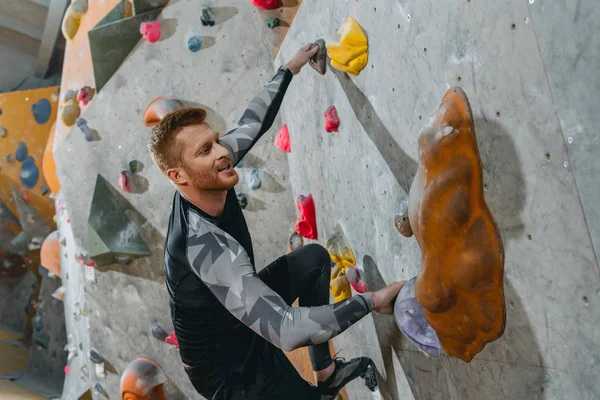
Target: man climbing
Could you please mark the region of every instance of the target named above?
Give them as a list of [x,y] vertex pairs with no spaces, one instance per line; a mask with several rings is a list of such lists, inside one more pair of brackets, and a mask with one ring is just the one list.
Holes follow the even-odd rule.
[[[321,245],[313,244],[302,247],[278,259],[256,273],[251,238],[234,190],[239,178],[234,168],[272,124],[291,80],[317,51],[318,47],[307,44],[288,62],[250,103],[236,127],[221,137],[205,121],[206,111],[198,108],[185,108],[167,115],[154,127],[149,142],[149,150],[156,165],[177,187],[173,202],[165,248],[165,272],[173,323],[185,369],[196,390],[208,399],[277,398],[318,399],[335,397],[344,385],[359,376],[364,377],[367,385],[374,389],[376,382],[371,359],[363,357],[347,361],[331,358],[327,342],[372,311],[388,314],[393,312],[393,301],[403,283],[394,283],[379,291],[355,296],[335,304],[329,304],[330,255]],[[303,380],[281,350],[291,350],[307,345],[317,384],[316,388]],[[299,307],[291,306],[299,298]]]

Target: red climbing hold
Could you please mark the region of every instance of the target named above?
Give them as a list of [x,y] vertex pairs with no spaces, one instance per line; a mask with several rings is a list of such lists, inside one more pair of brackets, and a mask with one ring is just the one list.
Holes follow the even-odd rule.
[[337,132],[340,124],[340,122],[337,111],[335,106],[331,106],[326,110],[324,114],[326,122],[325,125],[325,130],[328,132]]
[[250,0],[250,3],[254,6],[260,9],[270,10],[272,9],[276,9],[282,7],[282,1],[280,0]]
[[179,347],[178,341],[176,335],[175,337],[175,332],[170,333],[165,340],[165,342],[171,344],[176,348],[178,349]]
[[124,170],[123,172],[122,170],[119,176],[118,183],[119,186],[123,191],[128,193],[131,192],[130,183],[129,172]]
[[22,188],[21,190],[23,193],[23,197],[25,201],[30,202],[31,200],[30,194],[28,189]]
[[289,153],[291,152],[291,146],[290,142],[289,131],[287,125],[284,125],[279,131],[277,134],[275,142],[276,147],[277,147],[281,150],[286,152]]
[[65,375],[67,375],[68,374],[70,370],[70,366],[69,365],[65,365],[64,370]]
[[154,20],[156,21],[143,22],[140,26],[140,32],[145,40],[150,43],[154,43],[160,39],[161,33],[160,20]]
[[88,102],[93,98],[94,94],[94,89],[88,86],[83,86],[85,87],[80,88],[77,95],[77,99],[82,106],[87,106]]
[[315,240],[318,239],[318,235],[315,206],[313,196],[309,194],[308,196],[299,196],[297,200],[297,207],[301,217],[296,222],[295,227],[297,233],[306,238]]

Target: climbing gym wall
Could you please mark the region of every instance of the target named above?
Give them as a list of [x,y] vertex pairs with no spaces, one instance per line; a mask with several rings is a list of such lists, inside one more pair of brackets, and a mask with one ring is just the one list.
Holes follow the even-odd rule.
[[[320,243],[325,245],[339,222],[352,248],[368,290],[376,290],[391,282],[409,279],[418,274],[422,253],[414,238],[401,237],[394,224],[394,217],[407,209],[409,190],[418,166],[418,136],[450,87],[461,86],[469,97],[483,168],[484,194],[502,236],[505,254],[504,291],[507,319],[503,336],[486,346],[470,363],[446,355],[436,358],[424,355],[401,334],[392,316],[370,315],[333,341],[343,357],[368,356],[375,361],[379,376],[379,399],[416,399],[597,398],[600,394],[599,362],[600,286],[599,268],[592,243],[599,228],[593,216],[597,214],[593,194],[598,192],[598,164],[590,154],[598,145],[597,113],[588,112],[599,93],[588,85],[598,81],[591,71],[599,71],[598,48],[587,45],[595,40],[590,32],[598,32],[598,16],[592,0],[559,6],[543,1],[481,1],[361,2],[304,0],[275,61],[275,66],[292,56],[299,46],[322,37],[330,44],[339,40],[336,32],[349,15],[355,18],[368,38],[368,61],[363,70],[350,71],[357,52],[336,65],[359,75],[346,74],[328,67],[325,77],[312,72],[299,74],[290,86],[279,117],[288,127],[292,151],[288,156],[294,197],[313,194]],[[374,397],[358,380],[347,387],[352,399]],[[335,131],[324,114],[335,105],[340,124]]]
[[56,118],[58,105],[58,87],[46,88],[0,94],[0,200],[9,207],[14,214],[18,216],[11,189],[12,184],[24,197],[29,199],[28,203],[36,210],[48,225],[53,226],[54,207],[53,200],[48,197],[50,193],[42,172],[42,162],[44,151],[50,132],[51,126]]
[[[153,164],[147,150],[147,141],[150,130],[143,122],[144,109],[157,97],[164,96],[190,106],[202,106],[208,110],[208,121],[222,134],[236,124],[250,100],[274,74],[272,49],[280,38],[275,35],[266,39],[260,32],[270,29],[247,0],[210,3],[214,24],[202,24],[203,10],[209,3],[178,1],[167,4],[157,17],[161,28],[160,38],[152,44],[140,38],[112,75],[86,106],[80,107],[80,118],[86,122],[68,127],[58,117],[54,153],[61,190],[56,199],[58,222],[65,249],[61,254],[67,297],[77,298],[79,302],[65,301],[70,348],[81,349],[70,361],[64,389],[74,397],[97,383],[112,397],[118,397],[120,375],[107,370],[98,376],[88,353],[94,347],[120,374],[135,356],[144,354],[158,361],[171,381],[164,389],[170,391],[169,399],[198,397],[184,372],[177,350],[168,335],[172,331],[163,268],[164,239],[175,189]],[[240,181],[235,190],[246,198],[245,214],[252,234],[257,268],[261,268],[287,251],[289,238],[294,228],[295,206],[290,193],[286,154],[274,146],[275,133],[282,125],[279,120],[238,167]],[[81,62],[78,70],[71,70],[70,62],[85,59],[90,49],[85,36],[103,17],[93,1],[89,7],[75,36],[67,45],[62,94],[95,84],[92,62]],[[116,229],[106,229],[101,217],[107,213],[116,217]],[[124,237],[118,228],[127,225]],[[290,13],[284,4],[284,13]]]

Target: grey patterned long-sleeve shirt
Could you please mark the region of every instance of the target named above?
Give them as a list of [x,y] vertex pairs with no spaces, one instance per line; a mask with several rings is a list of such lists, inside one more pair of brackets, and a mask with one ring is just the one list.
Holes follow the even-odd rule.
[[[252,336],[248,328],[272,344],[284,350],[290,350],[303,346],[325,342],[337,335],[369,313],[373,307],[371,296],[364,294],[333,304],[314,307],[292,307],[257,276],[254,264],[251,238],[233,189],[228,192],[223,215],[217,218],[212,217],[185,200],[176,192],[165,247],[165,269],[174,325],[184,363],[206,369],[207,374],[239,364],[247,358]],[[236,127],[221,138],[220,143],[229,150],[232,162],[236,165],[272,124],[293,74],[281,67],[274,77],[250,103]]]

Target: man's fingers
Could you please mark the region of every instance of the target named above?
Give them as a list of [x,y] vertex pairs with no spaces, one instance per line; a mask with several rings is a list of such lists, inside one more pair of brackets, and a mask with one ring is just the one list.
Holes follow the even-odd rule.
[[301,50],[306,51],[312,50],[311,49],[314,44],[315,43],[309,43],[307,44],[301,48]]

